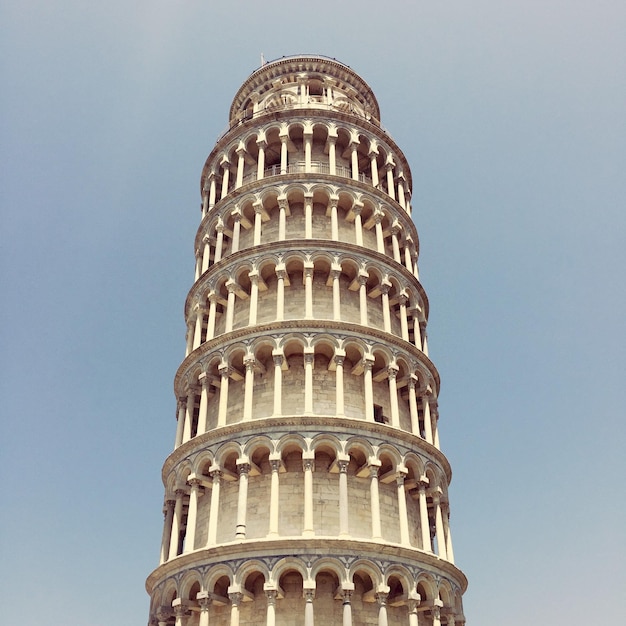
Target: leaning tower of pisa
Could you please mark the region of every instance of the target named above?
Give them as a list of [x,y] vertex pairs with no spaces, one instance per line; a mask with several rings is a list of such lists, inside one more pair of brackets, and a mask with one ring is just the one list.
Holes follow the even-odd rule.
[[468,581],[454,563],[449,517],[448,487],[452,470],[439,445],[437,401],[440,380],[427,349],[428,300],[418,277],[418,236],[411,218],[411,172],[402,152],[382,126],[377,100],[368,85],[349,67],[331,58],[304,55],[284,58],[263,65],[246,80],[233,99],[227,128],[206,160],[201,177],[201,218],[195,241],[195,279],[186,300],[187,348],[173,384],[178,401],[175,446],[163,466],[165,520],[159,565],[145,583],[151,599],[150,625],[166,626],[463,625],[462,597]]

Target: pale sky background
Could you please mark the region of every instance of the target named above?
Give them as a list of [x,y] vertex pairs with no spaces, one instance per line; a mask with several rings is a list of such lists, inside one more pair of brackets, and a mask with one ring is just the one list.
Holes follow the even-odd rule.
[[231,98],[261,60],[301,53],[321,53],[351,65],[375,90],[386,127],[404,151],[412,168],[414,216],[421,239],[420,270],[431,305],[429,332],[431,357],[441,373],[440,420],[442,447],[452,464],[451,521],[457,563],[470,579],[464,602],[469,626],[626,624],[626,467],[624,409],[626,402],[626,5],[623,0],[518,0],[248,2],[168,1],[0,0],[1,414],[0,623],[9,626],[136,626],[149,620],[144,580],[157,564],[162,525],[161,463],[173,447],[175,427],[174,373],[184,354],[183,302],[193,278],[193,238],[199,222],[199,182],[202,164],[226,125]]

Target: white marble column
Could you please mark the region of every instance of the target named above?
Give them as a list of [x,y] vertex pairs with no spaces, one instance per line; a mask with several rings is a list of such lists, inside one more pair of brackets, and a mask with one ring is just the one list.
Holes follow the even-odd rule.
[[216,226],[216,230],[217,234],[216,239],[216,244],[214,258],[214,264],[218,263],[222,259],[223,247],[224,229],[225,227],[221,217],[220,217]]
[[279,473],[282,466],[282,460],[280,455],[270,455],[271,478],[270,487],[270,501],[268,537],[278,537],[279,533],[278,527],[279,523],[279,486],[280,482],[279,477]]
[[208,209],[212,209],[216,202],[216,182],[215,173],[211,172],[209,175],[210,184],[209,182],[209,192]]
[[342,592],[342,602],[343,606],[342,615],[342,626],[353,626],[352,615],[351,601],[351,597],[353,592],[351,589],[343,589]]
[[310,240],[313,236],[312,231],[312,224],[313,202],[313,193],[304,193],[304,204],[305,226],[305,238]]
[[190,612],[187,606],[183,604],[180,598],[176,598],[172,603],[173,610],[175,617],[175,626],[186,626],[187,622]]
[[228,595],[231,602],[231,607],[230,626],[239,626],[240,603],[241,603],[243,597],[242,593],[238,592],[230,593],[230,591]]
[[284,241],[286,237],[286,216],[289,211],[289,207],[287,199],[283,198],[278,200],[279,206],[279,218],[278,241]]
[[220,503],[220,493],[222,477],[222,473],[218,467],[212,466],[210,470],[210,475],[212,479],[211,498],[209,515],[207,539],[207,548],[216,545],[217,541],[217,533],[219,513]]
[[358,276],[359,290],[360,318],[360,323],[364,326],[368,326],[367,287],[368,274],[360,271]]
[[262,236],[262,224],[263,210],[264,210],[262,202],[258,201],[253,204],[255,214],[254,227],[253,243],[256,247],[261,244]]
[[304,482],[304,513],[303,536],[312,536],[315,534],[313,520],[313,474],[315,462],[314,457],[314,453],[310,452],[304,452],[302,458],[303,462]]
[[207,234],[203,239],[203,244],[202,261],[200,274],[206,272],[209,267],[210,261],[210,238]]
[[364,391],[365,413],[366,420],[370,422],[374,422],[373,380],[372,374],[372,370],[374,363],[374,358],[366,355],[363,359],[362,363],[363,367],[364,383]]
[[407,601],[408,615],[408,626],[419,626],[418,613],[417,608],[419,604],[419,600],[410,597]]
[[338,197],[334,197],[330,199],[329,208],[330,212],[331,230],[331,238],[334,242],[339,240],[338,225]]
[[245,539],[246,535],[247,513],[247,504],[248,482],[250,467],[250,463],[243,461],[237,461],[237,468],[239,475],[239,490],[238,495],[237,518],[235,539]]
[[231,215],[233,218],[233,230],[231,246],[231,254],[238,252],[239,248],[242,215],[240,210],[239,209],[232,211]]
[[185,421],[186,409],[186,405],[187,399],[183,396],[178,397],[177,416],[177,425],[175,443],[175,449],[181,445],[183,441],[183,434]]
[[409,332],[408,325],[407,308],[408,298],[405,293],[401,293],[398,298],[400,313],[401,335],[404,341],[409,341]]
[[228,364],[223,361],[218,368],[221,377],[220,386],[220,391],[218,413],[218,421],[217,426],[221,427],[226,425],[227,418],[228,398],[230,368]]
[[250,421],[252,418],[254,381],[254,373],[256,364],[256,360],[253,355],[249,355],[244,358],[243,362],[245,369],[244,396],[243,421]]
[[236,189],[242,186],[243,182],[243,178],[245,163],[245,157],[246,151],[244,145],[240,144],[236,151],[238,158],[235,188]]
[[390,197],[395,201],[395,190],[393,176],[393,172],[394,164],[391,162],[386,162],[385,166],[387,177],[387,192]]
[[273,349],[272,354],[274,366],[274,386],[273,409],[273,415],[278,416],[282,415],[282,372],[285,360],[282,351]]
[[336,348],[334,358],[335,367],[336,397],[336,416],[343,416],[345,411],[344,400],[344,369],[345,351]]
[[427,442],[433,444],[432,422],[430,408],[430,394],[427,390],[422,397],[423,418],[424,424],[424,428],[425,438]]
[[280,174],[286,174],[288,170],[288,134],[284,133],[279,136],[281,143],[281,157]]
[[351,141],[349,147],[351,151],[351,174],[353,180],[357,181],[359,180],[358,159],[358,145],[359,145],[357,141]]
[[339,538],[346,538],[350,537],[349,530],[349,511],[348,488],[348,473],[349,457],[347,458],[342,458],[337,460],[337,464],[339,471]]
[[363,206],[362,202],[358,204],[356,202],[352,209],[355,217],[354,219],[355,229],[355,237],[356,245],[363,246],[363,233],[362,218],[361,214]]
[[377,245],[377,251],[381,254],[386,254],[383,232],[382,224],[382,220],[384,216],[382,212],[377,210],[374,215],[374,220],[376,237]]
[[429,552],[432,552],[432,544],[430,534],[430,529],[426,491],[427,483],[420,481],[418,484],[420,525],[422,545],[422,549]]
[[396,480],[398,503],[398,514],[400,526],[400,543],[406,546],[410,546],[409,528],[407,506],[406,500],[407,496],[405,488],[405,480],[407,473],[407,469],[399,470],[396,475]]
[[313,263],[309,261],[305,261],[303,271],[303,279],[305,290],[305,319],[309,319],[313,318],[313,283],[314,267]]
[[401,259],[398,234],[402,231],[399,223],[396,219],[391,228],[392,245],[393,255],[395,261],[400,264],[402,262]]
[[264,178],[265,160],[265,149],[267,146],[267,142],[261,139],[256,142],[258,147],[257,168],[257,180],[261,180]]
[[205,433],[207,429],[208,413],[208,403],[210,387],[210,377],[205,371],[199,376],[199,380],[201,387],[201,391],[199,412],[197,434],[198,435]]
[[438,555],[441,559],[447,560],[446,546],[441,509],[440,497],[438,493],[434,493],[433,497],[435,521],[435,532],[437,541]]
[[251,284],[250,289],[249,317],[248,324],[250,326],[256,325],[257,321],[258,305],[259,277],[257,269],[249,271],[248,276]]
[[226,312],[225,328],[225,332],[229,332],[233,330],[234,316],[235,303],[237,287],[238,287],[234,280],[230,279],[226,282],[225,286],[228,292]]
[[399,370],[397,366],[392,365],[387,368],[390,404],[391,420],[391,426],[395,428],[400,428],[400,421],[397,386],[397,375]]
[[221,194],[220,199],[223,199],[227,195],[228,191],[229,183],[230,167],[230,163],[225,157],[221,164],[223,169],[223,173]]
[[416,391],[418,383],[417,377],[413,374],[409,377],[408,384],[409,407],[411,422],[411,433],[417,436],[421,436],[420,430]]
[[206,592],[199,592],[196,597],[196,599],[199,605],[200,609],[198,626],[209,626],[209,614],[210,606],[212,602],[212,597]]
[[378,613],[378,626],[388,626],[387,605],[388,593],[380,593],[380,592],[376,594],[376,599],[378,603],[379,610]]
[[206,336],[205,338],[207,342],[215,337],[216,312],[217,308],[217,295],[214,291],[210,291],[207,297],[209,304],[209,311],[208,318]]
[[197,303],[195,307],[195,318],[194,335],[192,347],[192,351],[196,349],[201,345],[202,341],[202,332],[203,322],[205,310],[201,303]]
[[314,616],[313,601],[315,594],[315,588],[306,588],[306,586],[303,590],[303,594],[305,599],[305,613],[304,626],[314,626]]
[[446,501],[442,501],[442,513],[444,532],[445,536],[446,548],[447,559],[449,562],[454,564],[454,557],[452,545],[452,540],[449,519],[450,510],[449,509],[449,503]]
[[314,354],[313,350],[309,348],[305,348],[304,353],[305,386],[304,401],[304,414],[313,414],[313,380],[314,358]]
[[378,473],[382,462],[371,460],[369,466],[370,488],[370,502],[371,512],[372,534],[372,539],[378,540],[382,540],[379,494]]
[[169,548],[174,514],[175,500],[169,499],[165,501],[164,516],[164,525],[162,537],[160,560],[160,565],[167,561],[169,554]]
[[265,592],[267,602],[266,621],[266,626],[276,626],[275,608],[277,597],[277,591],[274,589],[266,589]]
[[282,321],[284,318],[284,291],[286,272],[284,264],[281,264],[276,266],[275,272],[277,277],[276,316],[276,321]]
[[333,263],[331,267],[330,278],[332,280],[333,302],[333,321],[341,321],[341,305],[340,296],[341,290],[340,286],[341,266],[338,264]]
[[182,519],[184,491],[178,488],[175,492],[175,502],[172,526],[170,537],[169,552],[168,560],[175,558],[178,554],[179,537],[181,529]]
[[305,164],[305,173],[309,173],[312,171],[311,156],[312,144],[313,132],[312,128],[305,128],[303,135],[304,150]]
[[329,167],[329,173],[332,175],[336,175],[336,136],[329,135],[328,140]]
[[373,187],[378,187],[379,183],[378,167],[377,162],[378,151],[374,146],[370,151],[368,155],[370,159],[370,164],[372,183]]
[[189,386],[188,391],[185,416],[182,441],[184,443],[190,440],[192,436],[193,415],[195,407],[195,402],[196,390],[194,386]]
[[383,328],[386,333],[391,333],[391,320],[389,300],[389,292],[391,288],[391,284],[390,284],[385,277],[379,287],[381,294],[381,302],[383,317]]
[[187,526],[184,549],[184,554],[193,551],[195,546],[195,537],[197,520],[198,498],[202,495],[200,481],[195,477],[189,477],[188,482],[190,485],[190,496],[187,520]]

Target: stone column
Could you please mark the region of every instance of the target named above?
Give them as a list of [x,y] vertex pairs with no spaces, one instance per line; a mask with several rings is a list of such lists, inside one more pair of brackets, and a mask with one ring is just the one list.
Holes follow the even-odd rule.
[[255,269],[249,272],[248,275],[251,284],[250,291],[249,318],[248,325],[251,326],[256,325],[257,321],[258,305],[258,296],[259,286],[258,288],[259,276],[258,271]]
[[222,257],[223,248],[224,224],[221,217],[220,217],[216,226],[216,231],[217,231],[215,252],[214,259],[214,264],[218,263]]
[[277,287],[276,318],[277,321],[282,321],[284,318],[284,284],[286,273],[284,264],[276,265]]
[[181,445],[183,441],[183,434],[185,421],[186,409],[186,405],[187,399],[183,396],[178,397],[178,408],[177,425],[175,443],[175,449]]
[[378,626],[388,626],[387,609],[387,605],[388,593],[380,593],[380,592],[376,594],[376,599],[378,603],[379,608],[378,619]]
[[390,402],[391,420],[391,425],[396,428],[400,428],[400,421],[398,401],[397,382],[397,375],[399,370],[397,366],[394,365],[387,367]]
[[211,209],[215,205],[216,199],[216,182],[215,173],[211,172],[209,175],[210,182],[209,193],[208,208]]
[[235,189],[241,187],[243,183],[243,177],[245,162],[245,151],[246,153],[245,146],[241,145],[237,148],[236,152],[238,159],[236,178]]
[[222,186],[221,194],[220,199],[223,199],[227,195],[228,191],[229,180],[230,170],[230,162],[225,158],[222,162],[223,171]]
[[364,380],[364,390],[365,412],[366,421],[374,422],[373,380],[372,377],[372,370],[374,363],[374,357],[367,355],[363,358]]
[[358,276],[359,290],[360,316],[360,323],[364,326],[368,326],[367,301],[367,284],[368,274],[360,271]]
[[441,509],[440,497],[438,493],[434,493],[433,497],[435,521],[435,529],[438,551],[438,556],[442,559],[447,560],[445,537],[442,518]]
[[404,175],[401,171],[397,177],[398,201],[399,203],[406,212],[406,203],[404,191]]
[[184,491],[178,488],[175,492],[176,499],[175,502],[172,527],[170,538],[169,553],[168,560],[175,558],[178,554],[179,535],[181,530],[182,516]]
[[329,173],[332,175],[336,175],[336,141],[337,137],[329,135],[328,138],[329,160]]
[[338,214],[337,212],[338,198],[333,196],[330,200],[330,204],[329,208],[330,210],[331,226],[331,238],[334,242],[339,240],[338,225]]
[[303,280],[305,288],[305,313],[304,317],[307,319],[313,318],[313,281],[314,267],[313,262],[305,261],[304,268]]
[[282,198],[278,200],[279,206],[279,218],[278,241],[284,241],[286,237],[286,215],[288,211],[288,203],[287,199]]
[[330,276],[332,280],[333,300],[333,317],[334,321],[341,321],[341,312],[340,295],[341,291],[340,287],[341,265],[333,263],[331,267]]
[[257,140],[258,151],[257,170],[257,180],[261,180],[264,178],[265,160],[265,149],[267,145],[267,141],[260,139],[262,140]]
[[313,414],[313,378],[314,358],[314,354],[313,350],[309,348],[305,348],[304,353],[305,386],[304,401],[304,414]]
[[375,146],[370,149],[369,155],[371,171],[372,183],[374,187],[378,187],[379,183],[378,169],[377,160],[378,152]]
[[433,444],[432,422],[431,418],[430,405],[430,394],[427,390],[422,397],[422,401],[423,415],[425,438],[427,442]]
[[216,310],[217,304],[217,295],[213,290],[207,296],[209,303],[209,312],[208,317],[206,337],[206,341],[212,340],[215,336]]
[[379,469],[381,465],[380,461],[372,459],[369,465],[370,487],[370,501],[371,511],[372,533],[372,539],[378,540],[382,540],[380,513],[378,475]]
[[189,615],[189,610],[185,604],[183,604],[181,598],[176,598],[172,603],[172,605],[175,617],[175,626],[186,626]]
[[426,328],[426,322],[424,321],[425,322],[420,322],[420,332],[422,339],[422,350],[427,357],[428,355],[428,346]]
[[314,626],[314,616],[313,601],[315,593],[315,588],[306,588],[306,586],[303,590],[303,594],[305,599],[305,613],[304,626]]
[[382,306],[383,320],[383,327],[385,332],[391,333],[391,321],[389,299],[389,292],[392,285],[385,278],[380,286]]
[[212,479],[212,483],[211,498],[209,516],[207,540],[207,548],[216,545],[217,541],[217,532],[219,512],[220,502],[220,492],[222,476],[222,473],[218,467],[214,466],[210,469],[210,475]]
[[408,383],[409,406],[411,422],[411,433],[417,436],[421,436],[420,431],[416,392],[416,387],[418,383],[417,378],[413,373],[409,378]]
[[169,549],[174,513],[175,500],[169,499],[165,502],[164,516],[164,525],[162,537],[160,560],[160,565],[167,561],[169,554]]
[[244,399],[243,416],[243,421],[250,421],[252,417],[254,379],[254,371],[256,364],[256,360],[253,355],[249,355],[244,358],[243,363],[245,367]]
[[263,206],[262,202],[258,201],[253,204],[255,216],[254,227],[254,233],[253,242],[255,246],[261,245],[262,233],[262,222]]
[[397,263],[401,264],[401,257],[400,252],[398,235],[401,230],[399,222],[395,220],[391,228],[392,242],[392,246],[394,259]]
[[418,617],[418,612],[417,608],[419,604],[419,600],[411,598],[407,600],[408,614],[408,622],[409,626],[419,626]]
[[446,549],[447,559],[449,562],[454,564],[454,557],[452,545],[452,540],[450,527],[449,520],[449,503],[446,501],[442,501],[442,513],[444,532],[446,540]]
[[187,397],[185,418],[184,422],[183,435],[183,443],[191,439],[192,433],[193,411],[194,413],[196,391],[195,387],[191,386],[188,389],[188,393]]
[[407,309],[408,297],[404,294],[400,294],[399,299],[400,316],[401,330],[401,334],[404,341],[409,341],[409,333],[408,326]]
[[197,516],[198,499],[201,494],[200,489],[200,481],[195,477],[188,479],[191,488],[187,521],[187,526],[184,550],[184,554],[193,551],[195,546],[195,539]]
[[386,162],[385,166],[387,177],[387,192],[390,197],[395,201],[395,192],[393,176],[393,170],[394,166],[393,162]]
[[233,233],[231,247],[231,254],[236,253],[239,249],[239,245],[242,214],[238,209],[231,213],[233,220]]
[[236,530],[235,539],[245,539],[246,535],[247,513],[247,503],[248,479],[250,468],[250,462],[237,460],[237,468],[239,475],[239,483],[238,502],[237,513]]
[[311,157],[312,141],[313,133],[312,128],[305,128],[303,135],[304,146],[305,166],[305,173],[310,173],[312,170]]
[[410,546],[409,529],[407,507],[406,499],[405,480],[407,473],[407,469],[399,470],[396,475],[396,479],[398,503],[398,512],[400,527],[400,543],[406,546]]
[[218,368],[221,377],[220,388],[220,392],[218,414],[218,420],[217,427],[225,426],[227,419],[228,397],[229,380],[230,372],[230,368],[228,364],[223,361]]
[[422,549],[429,552],[432,552],[432,545],[430,535],[430,528],[428,514],[428,508],[426,494],[426,489],[427,483],[422,481],[418,483],[419,504],[420,524],[422,544]]
[[435,605],[431,610],[432,618],[432,622],[433,626],[441,626],[441,607],[436,604]]
[[363,237],[362,218],[361,213],[363,205],[362,203],[357,204],[356,202],[352,209],[355,217],[354,224],[355,222],[355,235],[356,245],[363,246]]
[[338,459],[337,464],[339,471],[339,538],[346,538],[350,537],[349,530],[349,512],[348,489],[348,473],[349,457],[346,459]]
[[287,133],[283,134],[279,136],[281,143],[281,159],[280,174],[287,174],[288,168],[288,140],[289,138]]
[[208,401],[210,385],[210,379],[207,373],[203,372],[199,377],[199,381],[201,385],[201,392],[199,412],[197,435],[200,435],[206,432],[207,428],[208,412]]
[[349,589],[345,589],[342,591],[343,601],[342,626],[353,626],[352,617],[351,598],[353,591]]
[[282,464],[282,460],[279,455],[274,456],[271,454],[270,459],[271,474],[270,495],[269,528],[268,537],[277,537],[279,534],[278,530],[279,516],[279,474]]
[[313,453],[303,452],[303,459],[304,483],[304,517],[303,536],[312,536],[315,534],[313,520],[313,473],[315,461]]
[[208,235],[203,238],[203,251],[202,256],[201,275],[208,269],[210,262],[210,238]]
[[275,608],[277,597],[277,591],[274,589],[266,589],[265,593],[267,601],[266,626],[275,626],[276,622],[275,613]]
[[304,204],[305,226],[305,239],[312,239],[312,227],[313,197],[313,193],[304,193]]
[[385,254],[385,248],[383,232],[382,225],[383,213],[377,210],[374,215],[375,229],[377,245],[377,251],[381,254]]
[[231,611],[230,626],[239,626],[239,609],[243,596],[243,594],[239,592],[229,593],[228,595],[231,602]]
[[196,599],[198,603],[200,608],[199,621],[199,626],[209,626],[209,612],[210,606],[212,602],[212,598],[208,592],[201,592],[197,594]]
[[194,337],[192,346],[192,350],[197,349],[201,345],[202,341],[202,330],[204,314],[204,308],[202,304],[198,303],[195,308],[195,318]]
[[226,313],[225,332],[229,332],[233,330],[234,316],[235,302],[237,285],[234,280],[230,279],[225,283],[228,293]]
[[359,179],[358,160],[358,145],[359,145],[357,141],[351,141],[349,146],[351,151],[351,169],[352,179],[356,181],[360,180]]
[[334,358],[336,373],[336,416],[343,416],[345,411],[344,402],[344,369],[345,351],[336,348]]
[[284,360],[284,356],[282,351],[273,350],[272,354],[274,365],[274,387],[273,410],[273,415],[278,416],[282,415],[282,371]]

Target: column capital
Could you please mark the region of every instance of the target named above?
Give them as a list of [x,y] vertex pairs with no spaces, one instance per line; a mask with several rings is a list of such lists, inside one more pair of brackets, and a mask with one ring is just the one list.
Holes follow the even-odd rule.
[[251,466],[251,465],[248,461],[242,460],[244,461],[237,461],[236,465],[237,469],[238,472],[240,476],[244,474],[246,475],[250,472]]
[[242,593],[238,591],[236,592],[229,592],[228,595],[230,601],[232,605],[237,606],[239,606],[243,598],[243,593]]

